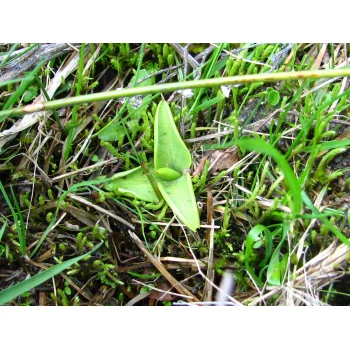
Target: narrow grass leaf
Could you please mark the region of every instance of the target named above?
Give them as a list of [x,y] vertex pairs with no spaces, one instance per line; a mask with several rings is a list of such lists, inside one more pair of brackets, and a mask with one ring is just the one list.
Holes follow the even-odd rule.
[[[21,84],[14,93],[13,92],[3,108],[3,110],[6,110],[11,108],[21,96],[33,81],[40,70],[46,62],[46,60],[42,60],[38,65],[32,72],[28,74],[27,78],[23,80]],[[1,118],[0,122],[4,119],[2,118]]]
[[7,226],[7,222],[5,222],[2,226],[0,230],[0,240],[1,242],[4,233]]
[[[83,77],[82,75],[84,62],[85,48],[85,44],[83,43],[80,49],[80,53],[78,69],[78,79],[76,87],[76,96],[79,96],[81,92],[82,88],[83,81]],[[64,152],[64,160],[66,161],[69,157],[76,131],[76,127],[69,129],[66,145]],[[71,124],[73,125],[77,124],[78,105],[77,107],[77,105],[73,107],[72,111],[72,115]]]
[[321,214],[316,207],[315,207],[310,199],[304,191],[302,191],[301,195],[303,201],[308,208],[329,228],[340,241],[350,247],[350,242],[348,238],[344,235],[329,221],[325,218],[319,215]]
[[14,43],[10,49],[6,54],[6,55],[3,60],[0,61],[0,70],[4,67],[8,60],[11,56],[11,54],[15,51],[19,44],[18,43]]
[[55,223],[56,223],[57,219],[56,217],[53,217],[49,225],[45,231],[42,235],[39,241],[30,255],[30,258],[32,258],[40,247],[42,243],[43,243],[47,236],[50,232]]
[[[9,198],[3,185],[1,181],[0,182],[0,189],[9,207],[12,214],[13,219],[16,227],[16,230],[18,234],[20,245],[22,254],[24,255],[26,254],[25,247],[25,240],[23,242],[23,238],[25,239],[25,235],[24,235],[21,233],[22,231],[18,216]],[[23,249],[24,247],[24,251]]]
[[[280,129],[285,121],[288,113],[294,105],[294,104],[300,97],[300,96],[310,83],[309,81],[304,81],[298,89],[293,95],[292,99],[290,100],[283,113],[279,116],[277,125],[273,132],[274,133],[270,133],[271,141],[270,139],[271,144],[273,144],[278,141],[278,140],[280,136]],[[298,143],[293,143],[290,147],[287,153],[292,151],[297,144]],[[271,127],[274,126],[272,122]]]
[[[17,78],[15,79],[9,80],[2,82],[0,82],[0,88],[4,87],[5,86],[9,86],[7,85],[14,84],[19,82],[23,82],[26,78]],[[0,122],[1,121],[5,118],[0,118]]]
[[[327,141],[320,144],[318,144],[318,149],[319,151],[332,150],[330,149],[345,147],[350,145],[350,139],[346,139],[342,140],[339,140]],[[312,151],[313,147],[312,146],[308,146],[303,149],[305,152],[309,152]]]
[[[5,222],[2,226],[0,230],[0,243],[1,241],[1,240],[5,231],[7,224],[7,222]],[[5,251],[5,247],[1,244],[0,245],[0,259],[2,255]]]
[[154,279],[161,276],[163,275],[159,273],[155,274],[148,275],[146,274],[139,274],[134,272],[128,271],[127,273],[132,276],[135,277],[143,279]]
[[260,267],[264,267],[269,260],[272,254],[273,248],[273,237],[272,233],[269,228],[264,226],[265,228],[263,232],[265,233],[264,239],[265,243],[265,257],[259,265]]
[[[312,125],[312,124],[317,117],[319,113],[324,113],[325,110],[334,103],[334,101],[350,94],[350,89],[346,89],[342,94],[332,97],[328,102],[321,105],[316,112],[311,115],[308,119],[305,125],[299,132],[295,138],[293,142],[287,151],[285,155],[286,158],[288,158],[297,145],[300,144],[302,138],[306,136]],[[309,151],[312,150],[312,145],[309,149]]]
[[288,163],[280,152],[275,148],[266,142],[261,140],[245,139],[240,139],[236,144],[245,148],[250,151],[254,151],[258,153],[263,153],[273,158],[280,168],[284,175],[285,181],[289,187],[292,193],[293,197],[293,206],[292,211],[294,215],[300,214],[302,209],[301,188],[299,183]]
[[[45,97],[47,101],[49,101],[51,100],[50,97],[47,92],[45,87],[37,75],[36,74],[35,79]],[[63,129],[61,124],[60,119],[58,115],[56,110],[54,108],[53,111],[52,111],[56,120],[57,124],[61,131]]]
[[[224,47],[224,43],[221,43],[219,47],[220,48],[215,49],[209,61],[208,61],[203,74],[206,80],[207,79],[213,74],[213,72],[214,68]],[[189,112],[190,115],[192,112],[196,107],[204,91],[204,89],[202,86],[199,90],[195,100]]]
[[12,300],[23,293],[32,289],[41,284],[45,282],[49,279],[60,273],[75,263],[79,261],[89,255],[93,253],[97,250],[102,246],[103,241],[93,248],[93,250],[85,254],[80,256],[63,262],[57,265],[53,266],[46,270],[28,279],[23,281],[0,292],[0,306]]
[[267,274],[267,281],[269,285],[275,286],[279,286],[281,283],[281,265],[279,256],[281,247],[282,247],[283,241],[281,241],[275,250],[272,256],[268,267]]
[[19,229],[21,229],[17,232],[19,239],[22,255],[26,255],[26,235],[25,226],[22,213],[15,195],[13,189],[12,185],[11,187],[11,191],[14,203],[17,210],[17,216],[19,219]]
[[195,114],[200,111],[208,108],[219,103],[220,102],[225,99],[224,95],[221,93],[219,93],[218,96],[203,103],[192,110],[191,113],[192,115]]
[[290,221],[286,221],[283,225],[283,235],[271,258],[267,271],[267,283],[272,286],[277,286],[281,285],[283,277],[287,267],[286,265],[286,261],[282,259],[281,263],[280,256],[280,252],[286,238],[288,232],[290,228]]

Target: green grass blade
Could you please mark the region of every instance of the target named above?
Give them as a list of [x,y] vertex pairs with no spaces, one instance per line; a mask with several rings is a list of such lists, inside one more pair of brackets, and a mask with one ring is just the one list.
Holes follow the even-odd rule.
[[158,277],[162,276],[162,274],[151,274],[153,275],[141,274],[135,273],[131,271],[126,272],[131,276],[143,279],[154,279]]
[[[15,210],[11,202],[3,185],[1,181],[0,182],[0,190],[2,193],[9,207],[12,214],[18,235],[22,254],[26,256],[26,252],[25,248],[26,246],[25,239],[25,234],[23,234],[19,219]],[[23,222],[23,217],[22,220]]]
[[53,217],[49,225],[45,231],[42,235],[39,241],[30,255],[30,258],[32,258],[40,247],[43,242],[46,238],[47,236],[50,232],[55,223],[56,223],[57,219],[56,217]]
[[93,253],[97,250],[102,246],[103,241],[93,248],[93,250],[85,254],[80,256],[63,262],[57,265],[53,266],[46,270],[28,279],[23,281],[0,292],[0,306],[12,300],[23,293],[43,283],[61,272],[80,260]]
[[[292,108],[297,100],[301,98],[300,97],[305,88],[307,88],[307,86],[311,83],[308,81],[304,81],[299,88],[295,93],[292,98],[289,102],[284,111],[278,119],[278,123],[276,127],[271,135],[271,143],[273,144],[277,142],[280,136],[279,132],[286,118],[288,113]],[[290,147],[290,148],[295,147],[293,143]]]
[[[25,91],[35,78],[35,77],[46,62],[46,60],[42,60],[38,65],[28,76],[25,80],[23,80],[21,84],[17,89],[10,97],[3,108],[3,110],[6,110],[11,108]],[[0,118],[0,122],[6,118]]]
[[321,214],[316,207],[315,207],[310,199],[304,191],[302,191],[301,195],[302,199],[305,204],[319,219],[320,220],[329,228],[340,241],[350,247],[350,242],[348,238],[344,235],[329,221],[325,218],[320,215]]
[[0,242],[2,238],[6,228],[7,224],[7,222],[5,222],[2,226],[0,230]]
[[16,44],[13,44],[6,56],[0,63],[0,70],[4,67],[6,63],[11,56],[11,54],[15,51],[19,44],[18,43],[14,43]]
[[281,264],[279,256],[280,255],[280,251],[284,241],[282,240],[277,247],[274,252],[271,258],[267,271],[267,280],[268,284],[273,286],[277,286],[281,285]]
[[[7,222],[5,222],[2,226],[0,230],[0,243],[1,241],[1,240],[5,231],[5,230],[7,226]],[[5,248],[1,243],[0,246],[0,259],[3,253],[4,253],[6,249]]]
[[[76,89],[76,96],[79,96],[81,94],[83,81],[83,77],[82,75],[84,63],[85,49],[85,44],[83,43],[80,49],[80,53],[78,69],[78,79]],[[69,157],[76,131],[76,127],[69,129],[66,146],[64,152],[64,160],[67,161],[68,157]],[[78,105],[74,106],[72,110],[72,114],[71,125],[76,125],[77,123]]]
[[[45,87],[37,75],[36,74],[35,79],[36,81],[44,95],[47,101],[49,101],[51,100],[45,88]],[[61,129],[59,130],[63,130],[60,120],[59,116],[58,115],[56,110],[54,108],[53,113],[55,118],[59,128]]]
[[[209,65],[207,65],[205,69],[204,74],[205,79],[208,79],[211,75],[213,71],[215,65],[221,53],[224,46],[223,42],[214,52],[210,61]],[[198,92],[198,93],[194,102],[189,112],[189,114],[193,114],[193,111],[196,107],[204,91],[204,88],[201,88]]]
[[285,181],[289,187],[292,193],[293,197],[293,204],[292,213],[295,215],[300,214],[302,210],[301,189],[299,182],[295,176],[291,168],[288,163],[280,152],[275,148],[266,142],[261,140],[245,139],[241,139],[236,144],[250,151],[254,151],[258,153],[263,153],[273,158],[280,168],[284,175]]
[[263,268],[264,268],[266,264],[269,260],[271,257],[273,249],[273,237],[272,233],[269,228],[264,226],[264,231],[265,235],[264,239],[265,243],[265,257],[262,262],[258,265]]
[[205,78],[210,78],[214,73],[214,69],[216,65],[221,53],[224,48],[225,44],[223,43],[221,43],[214,51],[210,60],[210,64],[205,68],[204,74]]
[[[7,86],[11,84],[13,84],[24,81],[27,78],[18,78],[10,80],[9,80],[2,82],[0,82],[0,88],[4,87],[2,86]],[[2,119],[0,119],[0,120],[4,120]]]
[[212,106],[217,104],[226,98],[224,96],[223,94],[219,94],[218,96],[203,103],[192,110],[191,113],[193,115],[197,113],[198,111],[206,109]]
[[[346,139],[342,140],[337,140],[327,141],[322,143],[318,145],[318,149],[319,151],[332,150],[330,149],[345,147],[350,145],[350,139]],[[309,146],[302,149],[306,152],[308,152],[312,151],[313,147],[314,146]]]
[[[97,136],[104,132],[116,122],[122,115],[126,109],[130,100],[130,96],[128,97],[127,97],[122,107],[115,117],[106,125],[93,135],[92,138],[96,137]],[[143,42],[141,45],[140,52],[140,56],[138,62],[138,66],[134,78],[133,87],[134,89],[137,84],[139,75],[142,65],[144,54],[144,48],[145,44]],[[130,112],[129,117],[134,113],[140,108],[144,105],[141,105],[140,107],[136,109],[131,113]],[[157,95],[152,97],[151,101],[156,98],[158,97],[158,93]],[[120,123],[124,123],[124,119],[120,121]]]
[[[40,45],[37,42],[36,44],[32,44],[28,47],[22,50],[18,50],[21,51],[15,55],[11,56],[13,57],[8,57],[11,59],[8,64],[8,66],[11,65],[13,65],[13,61],[16,60],[17,60],[21,57],[25,55],[30,51],[34,49],[36,47]],[[1,55],[5,55],[9,53],[1,53]],[[12,47],[10,51],[12,52]],[[14,44],[17,45],[19,44]],[[0,68],[1,70],[1,66]],[[7,61],[7,58],[6,59]]]
[[280,260],[280,252],[289,231],[291,222],[286,220],[283,225],[282,237],[272,256],[268,266],[267,273],[267,283],[273,286],[277,286],[281,285],[286,268],[286,264],[285,257]]
[[13,189],[11,185],[11,192],[15,206],[17,210],[17,216],[19,219],[19,231],[17,232],[19,239],[22,255],[26,255],[26,235],[25,226],[22,213],[15,195]]
[[[305,124],[305,125],[299,132],[290,146],[285,155],[286,158],[288,158],[297,145],[301,142],[302,139],[310,129],[312,125],[312,124],[317,117],[319,113],[324,113],[325,110],[334,103],[334,101],[350,94],[350,89],[346,90],[341,94],[333,97],[328,101],[328,102],[321,105],[309,118]],[[312,146],[308,149],[312,150]]]

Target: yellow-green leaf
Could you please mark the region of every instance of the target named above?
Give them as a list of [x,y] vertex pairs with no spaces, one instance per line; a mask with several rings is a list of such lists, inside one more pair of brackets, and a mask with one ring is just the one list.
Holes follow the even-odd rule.
[[[128,197],[135,198],[148,202],[152,202],[156,203],[159,201],[156,194],[153,189],[153,188],[146,175],[141,167],[138,167],[133,169],[113,175],[113,180],[105,185],[104,184],[104,188],[108,191],[115,192],[116,194],[123,195]],[[153,169],[149,164],[150,172],[154,175]]]
[[193,231],[195,231],[199,228],[200,224],[199,214],[195,197],[192,183],[190,175],[187,173],[178,179],[174,181],[166,181],[158,182],[158,186],[161,193],[163,197],[180,221]]
[[170,168],[182,174],[184,170],[190,168],[192,162],[191,155],[181,137],[175,125],[171,111],[168,105],[165,101],[161,101],[158,105],[155,118],[154,141],[154,163],[156,171],[162,168]]

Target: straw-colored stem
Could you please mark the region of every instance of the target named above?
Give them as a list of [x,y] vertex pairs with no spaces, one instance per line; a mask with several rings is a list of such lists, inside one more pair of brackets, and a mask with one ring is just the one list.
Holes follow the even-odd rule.
[[321,70],[292,72],[284,72],[260,74],[227,77],[171,83],[137,87],[78,96],[69,98],[50,101],[45,103],[33,104],[3,111],[0,111],[0,117],[12,116],[41,111],[60,108],[80,104],[102,101],[141,95],[172,92],[177,90],[206,88],[224,85],[230,85],[259,82],[273,82],[289,80],[330,78],[339,77],[350,77],[350,68],[343,69]]

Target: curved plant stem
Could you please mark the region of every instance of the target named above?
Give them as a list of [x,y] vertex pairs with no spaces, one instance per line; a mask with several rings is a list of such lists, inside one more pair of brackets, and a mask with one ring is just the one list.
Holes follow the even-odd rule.
[[292,72],[283,72],[227,77],[172,83],[154,85],[129,88],[72,97],[71,98],[61,99],[39,104],[33,104],[3,111],[0,111],[0,117],[12,116],[65,107],[79,104],[95,102],[140,95],[171,92],[178,90],[189,89],[207,88],[216,86],[260,82],[274,82],[287,80],[308,79],[315,79],[341,77],[350,77],[350,68],[343,69],[321,70]]

